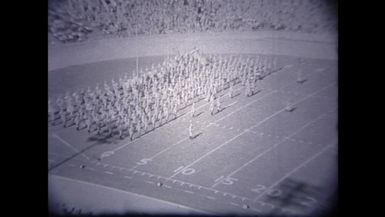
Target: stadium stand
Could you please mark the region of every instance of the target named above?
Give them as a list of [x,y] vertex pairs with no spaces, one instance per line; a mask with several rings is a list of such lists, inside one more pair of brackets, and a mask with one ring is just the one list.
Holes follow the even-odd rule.
[[101,34],[106,37],[131,37],[139,35],[151,35],[172,33],[209,32],[240,31],[279,30],[312,33],[336,31],[337,25],[335,17],[335,2],[311,0],[307,1],[297,0],[217,0],[213,1],[195,0],[92,0],[83,0],[79,1],[73,0],[64,1],[50,0],[49,5],[48,30],[53,37],[64,43],[70,42],[83,41],[95,34]]

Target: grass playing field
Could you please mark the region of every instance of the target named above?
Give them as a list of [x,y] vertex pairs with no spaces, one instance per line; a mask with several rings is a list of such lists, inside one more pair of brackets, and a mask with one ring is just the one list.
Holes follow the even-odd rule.
[[[49,174],[53,177],[64,177],[75,182],[84,183],[116,189],[179,205],[198,212],[214,214],[253,214],[260,215],[273,214],[304,215],[326,211],[337,184],[337,150],[338,146],[337,125],[337,64],[336,60],[306,59],[301,65],[296,57],[276,56],[281,70],[263,79],[260,86],[261,91],[250,97],[244,96],[244,87],[239,84],[235,87],[235,97],[231,98],[227,96],[227,89],[223,94],[222,103],[225,109],[214,115],[210,115],[208,103],[202,99],[196,106],[198,115],[192,119],[189,107],[184,110],[182,116],[133,141],[116,139],[98,140],[90,136],[85,130],[77,131],[75,127],[67,128],[56,126],[49,126]],[[78,66],[50,72],[49,79],[49,95],[54,96],[62,94],[67,90],[74,90],[117,78],[127,71],[132,72],[135,68],[135,59],[126,59]],[[96,200],[103,204],[114,203],[116,210],[125,210],[122,200],[111,202],[112,196],[106,197],[101,194],[75,194],[72,205],[86,204],[81,209],[93,212],[98,210]],[[141,68],[163,60],[163,57],[142,57]],[[193,121],[196,139],[189,139],[188,133],[189,120]],[[302,83],[296,82],[298,70],[301,70],[306,81]],[[290,112],[285,110],[287,103],[291,104],[294,110]],[[116,203],[121,203],[123,207],[116,208]],[[60,190],[51,199],[59,196]]]

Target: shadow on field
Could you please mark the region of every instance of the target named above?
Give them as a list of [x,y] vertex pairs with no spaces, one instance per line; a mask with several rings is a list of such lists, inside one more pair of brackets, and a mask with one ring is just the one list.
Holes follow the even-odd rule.
[[100,145],[100,143],[96,143],[94,144],[93,144],[79,151],[79,152],[72,155],[67,158],[66,158],[62,161],[49,168],[48,171],[50,171],[56,168],[70,160],[81,154],[95,146]]
[[198,114],[194,114],[194,116],[192,117],[197,117],[204,113],[204,111],[199,112]]
[[305,182],[288,178],[284,180],[281,184],[276,187],[276,189],[279,189],[280,193],[275,195],[267,193],[263,201],[273,204],[281,209],[289,211],[287,213],[283,213],[278,210],[274,210],[267,216],[293,216],[294,213],[291,213],[291,210],[297,210],[301,213],[306,213],[310,216],[315,216],[319,217],[324,216],[334,216],[335,208],[336,208],[335,204],[336,200],[334,200],[336,195],[334,191],[334,187],[332,186],[328,189],[321,188],[317,186],[311,185]]
[[112,136],[92,136],[88,138],[87,141],[91,142],[93,141],[97,143],[95,144],[106,144],[117,143],[115,142],[119,140],[119,139]]

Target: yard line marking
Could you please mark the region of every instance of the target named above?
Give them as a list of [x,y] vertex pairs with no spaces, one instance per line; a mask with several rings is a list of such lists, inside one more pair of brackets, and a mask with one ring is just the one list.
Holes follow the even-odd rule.
[[[210,154],[214,152],[223,146],[237,138],[242,135],[243,135],[244,132],[243,130],[243,133],[241,133],[225,142],[208,152],[203,155],[196,160],[191,163],[184,168],[188,168],[190,167],[194,164]],[[171,178],[179,174],[181,172],[179,171],[175,173],[169,177],[167,178]]]
[[[236,112],[237,112],[250,104],[251,104],[258,101],[264,97],[279,91],[281,89],[283,89],[293,84],[290,83],[288,84],[275,90],[269,92],[265,95],[256,99],[249,103],[243,106],[243,108],[240,108],[235,111],[231,112],[225,116],[213,122],[214,123],[216,123],[233,114]],[[185,139],[180,140],[172,145],[161,151],[149,158],[153,160],[154,158],[163,153],[182,142],[183,142],[189,139],[187,138],[183,138]],[[114,152],[128,145],[134,141],[131,141],[131,142],[127,144],[117,148],[113,150]],[[210,104],[207,102],[205,103],[196,109],[197,111],[201,108]],[[131,168],[133,169],[137,169],[136,168],[141,165],[135,165]],[[211,122],[210,124],[202,128],[202,130],[206,128],[212,124]],[[242,86],[239,88],[235,90],[237,91],[243,88],[243,86]],[[185,115],[190,113],[193,111],[188,111],[190,112],[185,113]],[[240,131],[242,129],[237,129],[237,131]],[[274,74],[273,74],[271,75],[276,75]],[[178,120],[177,118],[176,122]]]
[[170,149],[172,147],[179,144],[180,143],[186,140],[187,140],[187,138],[183,138],[185,139],[180,140],[177,142],[173,144],[165,149],[164,149],[161,151],[150,157],[149,159],[153,159],[152,160],[158,156],[159,155]]
[[[158,175],[153,175],[157,177],[157,179],[164,179],[170,181],[174,183],[180,183],[181,185],[186,184],[190,186],[196,186],[200,191],[200,189],[204,189],[210,191],[212,191],[217,194],[218,193],[225,193],[229,195],[233,195],[237,197],[242,198],[242,200],[249,200],[248,198],[235,195],[230,193],[219,191],[215,189],[208,187],[206,187],[194,184],[188,182],[184,182],[180,180],[175,179],[171,179]],[[130,172],[134,174],[139,173],[143,173],[143,171],[134,170]],[[122,176],[127,179],[131,179],[134,177],[128,176]],[[128,169],[120,166],[116,166],[125,170],[129,170]],[[98,163],[97,160],[96,162],[92,162],[94,163]],[[166,185],[162,185],[165,186],[167,189]],[[150,174],[152,173],[148,173],[146,174]],[[214,196],[213,198],[215,199]],[[170,187],[171,189],[171,186]]]
[[334,141],[333,143],[325,147],[318,152],[310,158],[302,163],[298,166],[292,170],[280,179],[274,183],[263,192],[254,199],[253,201],[257,201],[260,198],[265,195],[267,191],[275,187],[276,186],[288,177],[290,176],[297,171],[308,164],[310,162],[326,151],[328,149],[332,147],[334,147],[335,143]]
[[[244,130],[239,134],[230,139],[218,146],[206,153],[191,163],[186,166],[185,167],[185,168],[189,168],[190,167],[202,159],[214,152],[222,147],[235,139],[236,139],[244,134],[249,130],[255,127],[260,125],[278,114],[285,111],[285,107],[280,110],[267,117],[258,123],[249,127]],[[320,92],[324,89],[329,87],[330,86],[335,84],[336,83],[332,83],[316,91],[312,94],[294,102],[293,104],[297,104],[309,98],[313,95],[315,95]],[[168,177],[171,178],[179,174],[182,171],[179,171]]]
[[258,101],[275,93],[279,91],[272,91],[268,93],[267,94],[256,99],[242,106],[226,115],[221,118],[216,120],[216,121],[213,122],[216,123],[224,119],[241,110],[248,106],[251,106],[249,105],[253,104]]
[[131,141],[126,144],[124,144],[110,151],[107,152],[111,153],[111,155],[115,153],[117,151],[129,145],[134,142],[134,141],[135,140]]
[[194,194],[194,192],[188,190],[184,190],[184,192],[191,194]]
[[[313,124],[321,119],[327,115],[328,113],[333,112],[337,109],[335,108],[333,109],[320,115],[314,119],[310,121],[297,130],[292,133],[288,136],[285,136],[283,140],[278,142],[274,144],[269,148],[260,153],[256,156],[226,176],[229,177],[230,177],[238,172],[253,162],[261,157],[268,152],[272,150],[285,142],[293,136],[299,133],[305,129],[309,126]],[[213,188],[217,186],[221,182],[215,182],[211,187]]]
[[[78,150],[69,143],[60,137],[55,133],[51,135],[59,140],[68,147],[73,150],[76,154],[80,153],[80,151]],[[80,154],[88,160],[90,160],[90,158],[83,153]]]
[[[181,184],[179,185],[183,185],[183,182],[179,180],[175,180],[175,182]],[[173,183],[174,183],[174,182],[173,181]]]
[[103,171],[108,174],[113,175],[113,173],[109,171]]
[[[135,141],[136,140],[133,140],[126,144],[120,146],[116,148],[111,151],[106,151],[111,154],[107,155],[110,156],[116,152],[117,151],[127,146]],[[182,118],[185,118],[187,114],[191,113],[192,112],[190,109],[190,111],[183,114],[184,117],[180,118],[179,120],[179,118],[175,121],[182,120],[180,121],[185,120]],[[293,84],[290,83],[289,84],[284,86],[284,87],[279,88],[269,93],[271,93],[277,91]],[[199,109],[204,107],[210,104],[207,102],[197,108],[196,110],[198,111]],[[245,87],[241,86],[240,87],[234,90],[235,91],[237,91]],[[131,169],[134,169],[138,167],[140,165],[136,165]],[[177,142],[179,145],[179,143],[184,141],[188,139],[187,138],[181,141]],[[274,73],[270,75],[272,76],[276,76],[277,73]],[[313,75],[313,71],[309,73],[309,78],[312,73]],[[174,146],[173,144],[171,147]],[[222,120],[224,118],[223,116]],[[237,130],[240,131],[240,129]],[[149,134],[144,135],[145,136]],[[140,137],[141,138],[144,136]]]
[[226,106],[227,107],[229,107],[239,102],[237,101],[234,102]]
[[[202,128],[202,130],[209,127],[209,126],[213,124],[220,125],[216,123],[222,120],[230,115],[231,115],[236,112],[237,112],[242,109],[251,104],[256,102],[264,97],[269,95],[273,93],[274,92],[270,92],[270,93],[265,95],[262,97],[258,98],[234,111],[219,119],[213,122],[212,122],[206,126]],[[189,139],[190,138],[186,137],[185,138],[180,140],[164,149],[163,150],[148,158],[152,160],[161,154],[167,151],[173,147]],[[135,169],[139,166],[142,166],[140,165],[136,165],[132,167]]]

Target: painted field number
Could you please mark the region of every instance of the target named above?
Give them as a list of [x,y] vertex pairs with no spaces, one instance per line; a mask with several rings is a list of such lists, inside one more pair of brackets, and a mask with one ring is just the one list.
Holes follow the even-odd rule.
[[174,171],[175,173],[179,173],[179,172],[184,175],[193,175],[191,174],[195,173],[195,169],[187,167],[181,166],[179,167],[175,170]]
[[221,176],[214,181],[217,183],[218,183],[226,185],[230,185],[234,184],[234,182],[238,181],[238,179],[231,177],[227,177]]
[[145,159],[141,159],[138,163],[137,161],[137,165],[145,165],[152,161],[152,159],[148,158],[143,158]]
[[280,197],[278,196],[282,195],[282,191],[278,189],[273,188],[271,189],[267,188],[266,186],[262,185],[261,186],[260,184],[256,186],[256,188],[251,189],[251,191],[259,194],[266,192],[266,194],[272,197]]
[[307,207],[311,207],[315,205],[316,202],[317,204],[317,200],[311,197],[310,197],[307,196],[303,198],[306,200],[301,201],[300,204]]
[[103,153],[102,152],[101,158],[103,158],[108,157],[114,154],[114,151],[107,151]]

